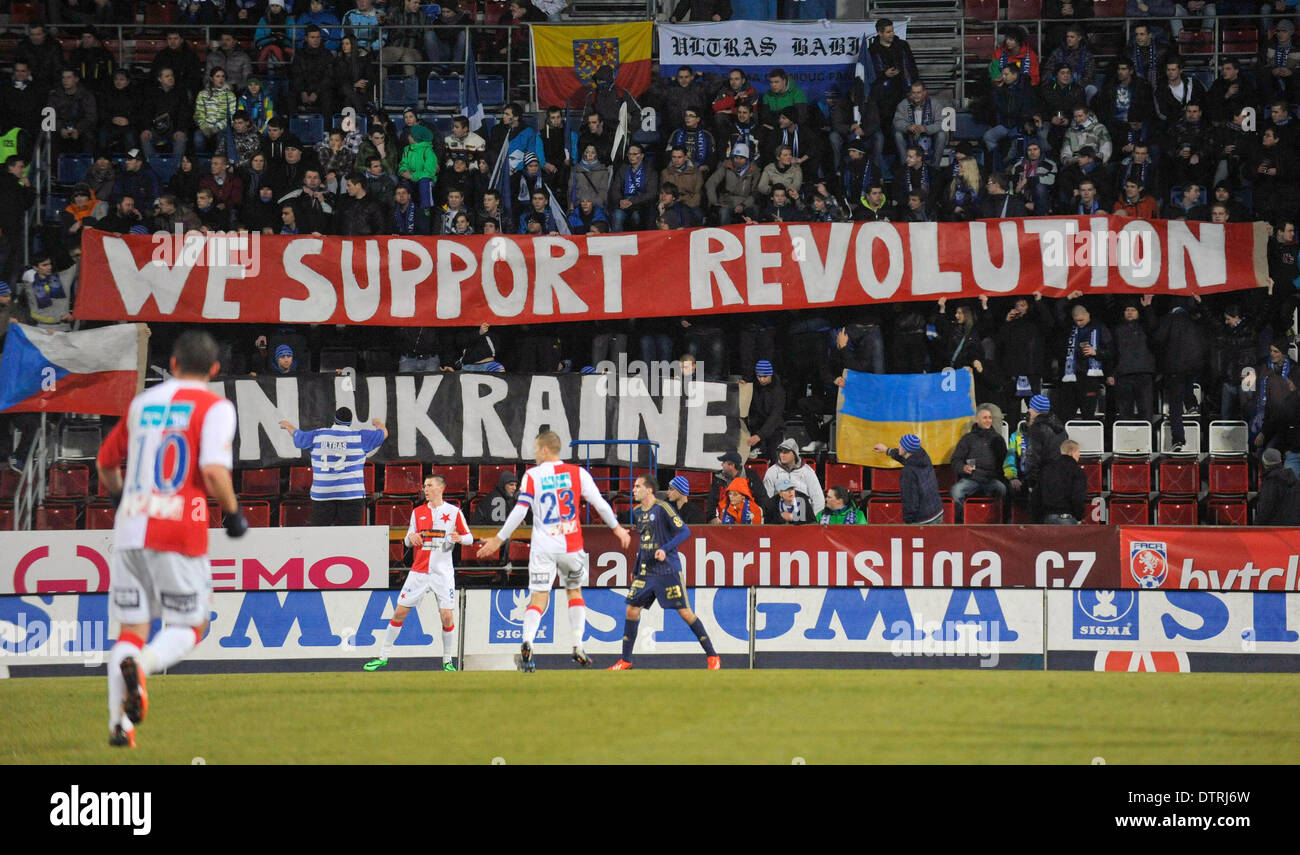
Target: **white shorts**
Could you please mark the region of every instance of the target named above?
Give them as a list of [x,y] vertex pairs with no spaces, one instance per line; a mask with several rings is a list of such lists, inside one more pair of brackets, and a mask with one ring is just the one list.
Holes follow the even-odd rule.
[[567,553],[546,553],[532,552],[529,561],[529,590],[533,592],[546,592],[551,589],[558,573],[563,587],[570,589],[583,587],[588,583],[589,557],[585,551]]
[[398,597],[398,605],[409,608],[415,608],[427,594],[433,593],[438,603],[440,609],[456,609],[454,575],[447,573],[410,571]]
[[197,627],[209,618],[212,588],[210,565],[206,556],[192,556],[146,549],[115,550],[110,554],[110,617],[124,624],[146,624],[159,617],[167,624]]

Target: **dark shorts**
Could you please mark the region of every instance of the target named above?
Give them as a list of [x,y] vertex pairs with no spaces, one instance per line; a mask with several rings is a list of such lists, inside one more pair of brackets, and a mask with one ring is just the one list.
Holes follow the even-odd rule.
[[689,607],[685,592],[686,588],[684,573],[673,574],[639,575],[633,581],[626,601],[629,606],[640,608],[648,608],[657,600],[664,609],[678,610]]

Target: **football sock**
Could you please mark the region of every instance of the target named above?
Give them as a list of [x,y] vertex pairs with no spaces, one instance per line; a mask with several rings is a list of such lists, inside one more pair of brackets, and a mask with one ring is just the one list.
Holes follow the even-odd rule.
[[110,731],[123,720],[122,705],[125,694],[125,684],[120,670],[121,662],[130,656],[138,656],[144,644],[143,640],[131,633],[121,633],[119,638],[110,651],[107,666],[109,725]]
[[639,620],[625,619],[625,626],[622,645],[622,653],[621,658],[626,661],[632,661],[633,650],[639,629]]
[[586,625],[585,616],[585,601],[580,598],[569,601],[569,619],[574,647],[582,648]]
[[403,622],[398,622],[390,621],[386,631],[384,640],[378,658],[387,659],[395,642],[397,636],[400,632]]
[[448,663],[452,661],[456,651],[456,640],[455,627],[454,624],[452,626],[443,628],[442,632],[443,646],[443,661]]
[[164,671],[181,661],[199,642],[199,632],[197,627],[169,626],[159,631],[151,642],[143,648],[140,660],[147,673],[152,674]]
[[535,606],[531,605],[525,611],[523,622],[523,642],[531,645],[534,641],[539,627],[542,616],[542,611]]
[[707,656],[716,656],[715,651],[708,637],[701,619],[697,616],[694,622],[689,625],[696,636],[704,650]]

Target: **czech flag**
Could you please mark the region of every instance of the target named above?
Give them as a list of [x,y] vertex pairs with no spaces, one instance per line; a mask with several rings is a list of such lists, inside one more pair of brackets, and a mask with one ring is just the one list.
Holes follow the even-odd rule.
[[602,66],[611,66],[615,72],[615,85],[638,96],[649,87],[651,80],[651,52],[653,24],[649,22],[589,26],[533,26],[532,31],[539,104],[543,107],[565,105],[585,88],[591,88],[594,72]]
[[841,461],[883,468],[901,466],[890,457],[872,451],[877,442],[896,449],[903,434],[916,433],[934,464],[948,463],[959,439],[968,431],[975,413],[973,377],[969,369],[926,374],[906,375],[884,375],[847,371],[837,414],[837,458]]
[[123,324],[76,332],[47,331],[33,326],[11,324],[5,337],[3,353],[0,357],[0,413],[33,412],[121,415],[127,413],[131,401],[142,385],[144,358],[142,344],[147,338],[147,328],[141,324]]

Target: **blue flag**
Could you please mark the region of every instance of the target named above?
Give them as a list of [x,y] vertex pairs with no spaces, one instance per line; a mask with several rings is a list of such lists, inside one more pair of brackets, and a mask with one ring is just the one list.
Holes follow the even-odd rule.
[[465,84],[463,88],[463,102],[460,109],[468,118],[471,131],[477,132],[482,125],[485,114],[479,91],[479,82],[473,45],[469,44],[467,48],[467,55],[465,69]]

